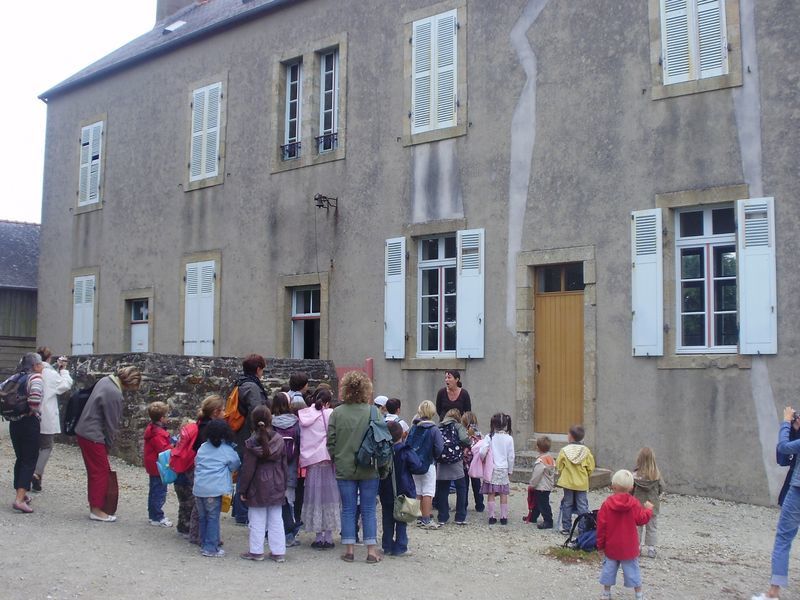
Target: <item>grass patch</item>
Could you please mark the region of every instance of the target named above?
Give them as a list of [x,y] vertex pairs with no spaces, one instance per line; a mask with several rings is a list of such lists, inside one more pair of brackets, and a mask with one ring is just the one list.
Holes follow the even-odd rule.
[[599,564],[603,561],[600,553],[596,551],[592,552],[588,552],[581,550],[574,550],[569,548],[565,548],[561,546],[555,546],[545,549],[544,554],[566,564],[576,564],[580,563]]

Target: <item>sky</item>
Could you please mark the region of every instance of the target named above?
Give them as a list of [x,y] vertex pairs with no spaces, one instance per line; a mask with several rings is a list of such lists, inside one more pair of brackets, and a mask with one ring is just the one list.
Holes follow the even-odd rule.
[[40,0],[35,2],[15,0],[3,3],[3,30],[0,39],[1,70],[6,77],[6,85],[0,105],[6,120],[4,127],[6,139],[16,142],[0,145],[0,163],[13,167],[11,176],[6,177],[0,198],[0,219],[40,223],[46,116],[46,105],[37,96],[97,60],[151,29],[155,23],[156,0]]

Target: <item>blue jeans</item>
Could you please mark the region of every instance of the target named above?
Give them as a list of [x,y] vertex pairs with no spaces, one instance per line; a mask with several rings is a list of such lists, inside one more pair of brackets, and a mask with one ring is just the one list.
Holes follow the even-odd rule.
[[232,514],[237,524],[248,524],[248,508],[246,502],[242,501],[240,495],[240,487],[237,479],[235,490],[232,501]]
[[345,545],[356,544],[356,511],[357,501],[360,493],[360,506],[363,528],[363,543],[368,546],[377,544],[376,500],[380,480],[376,478],[364,480],[337,480],[341,501],[341,543]]
[[[572,514],[575,513],[579,515],[589,512],[588,496],[586,491],[571,490],[565,488],[561,504],[561,519],[562,529],[570,530],[572,523]],[[579,525],[580,532],[584,529]]]
[[[446,523],[449,519],[449,492],[451,480],[436,480],[436,493],[434,499],[434,505],[437,509],[438,514],[437,516],[439,523]],[[465,522],[467,514],[467,499],[469,488],[469,477],[463,477],[452,481],[456,489],[456,501],[455,522]]]
[[195,497],[196,504],[198,510],[200,533],[200,543],[202,551],[211,553],[215,553],[219,550],[220,532],[221,495],[216,497]]
[[614,586],[616,583],[616,574],[621,565],[623,572],[623,579],[624,587],[635,588],[640,588],[642,584],[641,574],[637,558],[621,561],[605,557],[602,564],[599,582],[605,586]]
[[784,499],[777,525],[772,556],[772,571],[771,584],[783,587],[788,586],[788,569],[791,546],[800,525],[800,487],[791,485]]
[[148,516],[151,521],[161,521],[164,517],[163,506],[165,502],[167,493],[167,485],[162,482],[160,477],[150,475],[149,480],[148,507]]
[[407,523],[393,519],[394,493],[391,481],[384,480],[380,486],[380,497],[382,509],[382,548],[385,554],[397,556],[406,553],[408,548]]

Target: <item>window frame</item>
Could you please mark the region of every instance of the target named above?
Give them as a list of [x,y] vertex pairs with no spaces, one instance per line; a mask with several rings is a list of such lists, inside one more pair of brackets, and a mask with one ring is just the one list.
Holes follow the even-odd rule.
[[[457,270],[458,266],[457,235],[453,233],[419,237],[414,241],[417,245],[418,258],[417,263],[417,298],[415,319],[417,336],[416,353],[417,358],[456,358],[458,331],[455,315],[458,304],[458,283]],[[433,322],[423,321],[423,289],[424,281],[423,272],[436,269],[438,278],[437,298],[438,302],[437,317],[438,337],[437,350],[424,350],[422,330],[426,324],[430,325]],[[424,260],[422,255],[424,241],[437,240],[438,244],[437,259]],[[448,325],[456,330],[452,350],[445,349],[445,329]],[[452,270],[456,288],[455,293],[447,293],[445,286],[447,268]],[[445,320],[447,297],[454,297],[456,304],[453,308],[454,318],[449,321]],[[447,239],[453,240],[453,249],[455,253],[452,257],[445,257]]]
[[[319,105],[319,121],[318,136],[316,140],[316,154],[325,154],[335,151],[338,146],[339,79],[339,48],[334,48],[317,52],[320,65],[319,80],[320,84]],[[332,85],[331,89],[326,88],[327,74],[326,61],[328,56],[333,56],[331,74]],[[325,117],[327,112],[331,112],[331,129],[325,128]],[[331,108],[326,108],[326,97],[329,93],[331,97]],[[322,147],[327,143],[331,144],[329,148]]]
[[[303,121],[302,117],[303,93],[303,78],[304,72],[302,56],[292,61],[285,63],[285,76],[284,113],[284,132],[283,143],[281,147],[281,160],[288,161],[299,159],[302,154],[302,131]],[[292,85],[296,85],[296,99],[292,100],[291,89]],[[296,103],[296,109],[295,118],[291,117],[292,103]],[[291,126],[293,121],[295,126],[295,136],[290,135]],[[297,71],[295,80],[292,74],[295,67]]]
[[[297,356],[298,353],[295,344],[297,333],[295,329],[299,323],[303,323],[303,327],[309,321],[317,321],[317,342],[318,354],[321,354],[321,309],[322,295],[321,284],[306,286],[298,286],[291,288],[292,299],[291,304],[291,324],[290,347],[290,356],[293,358],[305,358],[302,356]],[[314,292],[317,292],[317,310],[309,312],[298,312],[298,293],[311,292],[311,308],[314,309]]]

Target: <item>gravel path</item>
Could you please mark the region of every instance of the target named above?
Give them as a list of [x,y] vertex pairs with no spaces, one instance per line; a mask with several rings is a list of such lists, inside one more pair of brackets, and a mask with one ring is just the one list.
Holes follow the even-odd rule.
[[[286,564],[240,561],[238,553],[247,550],[247,530],[223,515],[222,530],[227,556],[221,559],[204,558],[172,529],[149,527],[146,516],[147,477],[143,469],[111,459],[120,481],[119,521],[113,524],[89,522],[85,501],[85,475],[78,447],[55,446],[44,480],[44,492],[34,495],[35,514],[23,515],[10,510],[13,454],[5,424],[0,427],[0,473],[7,493],[0,514],[0,563],[4,575],[0,597],[9,600],[87,598],[133,599],[146,598],[238,598],[251,597],[367,599],[433,597],[437,599],[516,598],[582,599],[599,597],[598,565],[590,563],[565,564],[543,553],[564,540],[552,531],[543,532],[521,522],[525,509],[525,486],[512,487],[510,525],[489,527],[483,515],[470,514],[467,527],[446,526],[436,532],[409,528],[412,557],[388,558],[375,567],[364,564],[365,548],[356,548],[357,563],[347,565],[339,560],[339,548],[323,553],[308,547],[314,536],[303,532],[301,546],[288,551]],[[657,559],[640,559],[647,600],[687,598],[744,599],[766,587],[777,509],[694,497],[667,495],[663,501],[659,525],[661,542]],[[164,511],[176,521],[177,502],[171,489]],[[598,508],[607,492],[590,492],[590,506]],[[622,589],[620,573],[616,597],[633,598],[632,591]],[[800,563],[793,556],[789,574],[800,575]],[[799,592],[789,587],[783,598],[800,598]]]

